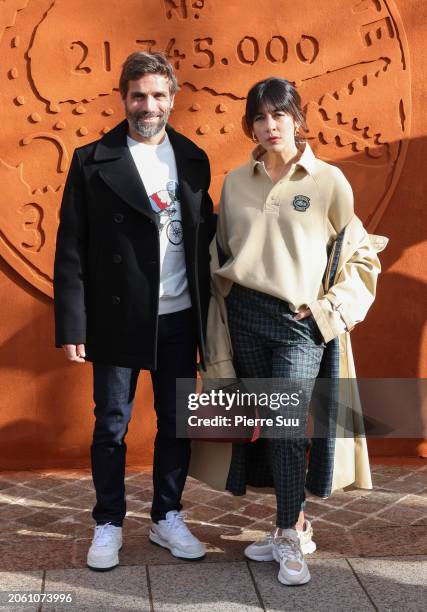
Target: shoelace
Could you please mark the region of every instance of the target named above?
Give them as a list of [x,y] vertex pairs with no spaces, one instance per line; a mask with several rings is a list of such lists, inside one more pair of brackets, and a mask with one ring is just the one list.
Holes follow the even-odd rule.
[[113,538],[114,526],[110,523],[106,523],[106,524],[95,527],[94,543],[98,546],[106,546],[111,542]]
[[299,543],[290,538],[285,536],[275,537],[274,542],[277,546],[280,558],[282,559],[285,558],[292,561],[302,562],[302,555]]
[[182,536],[191,536],[191,533],[185,523],[185,519],[187,518],[188,514],[184,512],[180,512],[167,519],[166,520],[170,529],[176,530]]

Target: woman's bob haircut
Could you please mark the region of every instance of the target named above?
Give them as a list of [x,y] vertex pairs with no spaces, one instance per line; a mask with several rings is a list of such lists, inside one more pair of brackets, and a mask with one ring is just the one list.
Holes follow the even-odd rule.
[[[246,106],[243,124],[244,130],[247,135],[252,138],[253,125],[256,115],[267,110],[280,110],[290,115],[298,128],[307,129],[306,122],[301,106],[301,99],[296,89],[290,82],[285,79],[276,77],[271,77],[255,84],[250,90],[247,97]],[[297,144],[305,140],[299,136],[295,138]]]

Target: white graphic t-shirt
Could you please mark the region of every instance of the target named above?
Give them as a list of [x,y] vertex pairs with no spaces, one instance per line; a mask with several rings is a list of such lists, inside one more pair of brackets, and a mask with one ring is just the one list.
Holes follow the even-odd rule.
[[152,208],[157,216],[160,244],[160,277],[159,300],[159,314],[165,314],[179,311],[191,307],[191,302],[186,274],[181,207],[178,198],[178,177],[174,152],[167,135],[160,145],[150,145],[138,142],[131,138],[127,138],[129,148],[150,200]]

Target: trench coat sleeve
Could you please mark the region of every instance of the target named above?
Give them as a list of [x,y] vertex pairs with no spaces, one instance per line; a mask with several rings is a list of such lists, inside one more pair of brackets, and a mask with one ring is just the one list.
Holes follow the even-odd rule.
[[226,307],[224,298],[218,291],[215,285],[215,276],[214,271],[219,268],[218,253],[216,238],[214,238],[211,243],[210,247],[211,267],[211,295],[208,313],[206,351],[206,370],[201,369],[201,375],[204,382],[209,379],[236,378],[236,375],[232,360],[233,356],[232,345],[228,327]]
[[77,152],[74,152],[63,195],[60,216],[60,222],[57,237],[54,270],[54,297],[56,337],[56,344],[58,348],[65,344],[84,344],[86,340],[85,274],[88,233],[88,225],[81,163]]
[[377,253],[380,249],[367,233],[358,219],[354,217],[356,226],[354,246],[352,246],[351,253],[342,264],[338,266],[339,271],[333,285],[324,296],[308,305],[326,343],[347,331],[351,331],[355,325],[364,319],[375,298],[377,279],[381,269]]

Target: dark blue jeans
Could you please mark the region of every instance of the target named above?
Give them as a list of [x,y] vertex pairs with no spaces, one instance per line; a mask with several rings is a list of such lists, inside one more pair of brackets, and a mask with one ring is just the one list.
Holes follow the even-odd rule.
[[[181,497],[187,476],[191,450],[189,439],[176,439],[176,378],[196,378],[196,360],[197,354],[195,324],[191,308],[175,313],[159,316],[157,370],[151,372],[157,423],[157,433],[154,446],[153,479],[154,490],[151,517],[154,522],[164,519],[169,510],[181,510]],[[96,419],[91,450],[92,472],[97,501],[92,514],[97,524],[111,523],[120,527],[126,514],[125,485],[126,434],[131,416],[138,376],[141,370],[93,363],[95,414]]]

